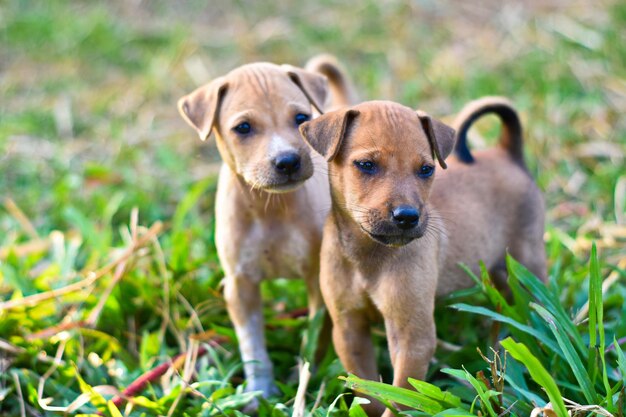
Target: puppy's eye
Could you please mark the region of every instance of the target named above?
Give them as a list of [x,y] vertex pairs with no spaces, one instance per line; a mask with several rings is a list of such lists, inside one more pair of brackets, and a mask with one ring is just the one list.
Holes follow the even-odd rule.
[[250,133],[251,129],[251,125],[247,122],[242,122],[233,128],[233,130],[240,134],[244,135]]
[[310,120],[310,116],[305,114],[299,113],[295,116],[295,121],[296,125],[299,125],[309,120]]
[[434,167],[429,165],[423,165],[419,170],[417,174],[420,178],[427,178],[431,177],[434,172]]
[[366,160],[362,160],[364,161],[354,161],[354,165],[361,171],[367,174],[371,174],[375,173],[377,168],[376,164],[372,161]]

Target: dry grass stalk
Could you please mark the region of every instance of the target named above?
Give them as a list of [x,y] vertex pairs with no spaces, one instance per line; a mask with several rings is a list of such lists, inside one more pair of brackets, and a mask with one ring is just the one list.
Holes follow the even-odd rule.
[[106,275],[120,264],[126,261],[141,248],[151,241],[154,237],[160,233],[163,227],[162,222],[155,222],[147,231],[144,235],[122,252],[118,258],[96,271],[89,272],[86,278],[73,284],[57,289],[14,300],[7,301],[0,304],[0,311],[4,311],[20,307],[29,307],[34,306],[44,301],[55,298],[74,292],[79,291],[95,283],[97,280]]
[[[184,386],[189,386],[190,381],[193,376],[199,353],[199,343],[191,339],[189,345],[190,348],[185,356],[185,361],[183,367],[182,382]],[[180,401],[185,393],[185,390],[181,390],[170,408],[168,412],[167,417],[171,417]]]
[[24,213],[11,198],[7,197],[4,200],[4,204],[5,208],[15,219],[29,236],[33,239],[39,239],[39,236],[35,228],[28,218]]
[[[91,312],[86,320],[75,321],[63,323],[42,330],[31,335],[27,336],[27,340],[43,339],[53,336],[62,331],[66,331],[81,327],[94,328],[107,300],[115,287],[121,279],[126,268],[127,259],[117,265],[112,279],[102,295],[99,298],[99,302]],[[135,207],[131,213],[130,227],[132,240],[132,245],[137,245],[138,211]]]
[[562,399],[567,403],[568,413],[573,416],[580,415],[588,415],[589,413],[593,413],[599,416],[610,417],[614,417],[614,415],[602,407],[597,405],[582,405],[570,400],[566,398]]
[[37,239],[31,241],[23,244],[0,248],[0,260],[4,260],[10,255],[8,254],[14,253],[18,257],[23,257],[36,252],[41,252],[47,250],[50,246],[51,241],[48,238],[44,239],[37,238]]
[[326,383],[325,381],[322,381],[321,385],[320,383],[320,388],[317,395],[313,406],[311,409],[311,415],[313,415],[313,413],[320,405],[322,400],[325,393]]
[[25,405],[23,394],[22,392],[18,374],[17,373],[13,373],[13,377],[16,389],[18,399],[20,407],[20,415],[21,417],[25,417],[26,416]]
[[[87,326],[94,326],[96,323],[105,305],[113,290],[122,278],[128,261],[127,259],[117,265],[112,279],[102,295],[100,296],[98,304],[96,306],[89,315],[86,321]],[[138,208],[133,208],[131,212],[130,226],[132,241],[132,246],[137,246],[138,212]]]
[[26,340],[31,341],[39,339],[46,339],[54,336],[61,332],[66,331],[72,330],[76,328],[85,327],[90,327],[85,320],[81,320],[79,321],[75,321],[62,323],[58,325],[49,327],[35,333],[26,336]]
[[[143,374],[134,381],[121,393],[113,398],[112,401],[115,406],[119,408],[125,401],[132,401],[132,397],[139,395],[147,386],[148,384],[153,382],[165,374],[169,369],[179,369],[187,363],[189,352],[184,352],[174,357],[172,360],[159,365],[147,372]],[[197,349],[194,355],[195,361],[207,353],[207,349],[192,343],[192,344]]]
[[305,413],[306,395],[309,382],[311,375],[309,362],[305,361],[304,364],[300,363],[299,382],[295,398],[293,409],[292,417],[304,417]]
[[94,308],[89,315],[85,323],[86,325],[91,327],[95,325],[107,301],[116,285],[117,285],[123,276],[126,269],[127,261],[123,261],[116,266],[114,274],[109,284],[103,293],[99,298],[98,304]]
[[626,176],[621,176],[618,180],[615,189],[614,203],[615,207],[615,214],[617,223],[621,225],[626,225]]
[[20,354],[26,352],[26,349],[14,345],[3,339],[0,339],[0,350],[11,353],[12,354]]

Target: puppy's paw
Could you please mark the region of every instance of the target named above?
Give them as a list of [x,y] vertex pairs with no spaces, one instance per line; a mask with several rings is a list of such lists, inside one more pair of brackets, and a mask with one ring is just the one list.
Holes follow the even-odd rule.
[[254,397],[243,409],[242,412],[247,415],[250,416],[257,416],[258,414],[258,410],[260,402],[258,398]]
[[[266,379],[262,380],[256,379],[254,380],[248,380],[245,390],[247,392],[261,392],[262,397],[267,399],[268,398],[280,395],[280,391],[271,379]],[[243,409],[243,412],[248,415],[254,416],[258,415],[258,411],[261,401],[258,397],[254,397]]]

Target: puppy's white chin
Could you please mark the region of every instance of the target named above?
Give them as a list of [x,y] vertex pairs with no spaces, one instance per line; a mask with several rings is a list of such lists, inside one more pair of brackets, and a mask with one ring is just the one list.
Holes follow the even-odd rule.
[[271,185],[258,187],[266,192],[276,194],[282,194],[292,192],[298,189],[304,184],[305,180],[295,182],[291,182],[279,185]]

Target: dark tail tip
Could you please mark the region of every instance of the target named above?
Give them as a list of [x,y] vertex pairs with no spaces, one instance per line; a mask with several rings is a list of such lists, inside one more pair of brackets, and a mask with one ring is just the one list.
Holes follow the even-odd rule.
[[474,161],[467,143],[467,133],[474,122],[484,115],[492,113],[497,115],[501,120],[503,126],[500,137],[500,146],[506,149],[512,158],[519,163],[524,165],[523,151],[522,130],[521,123],[518,114],[513,105],[509,100],[503,97],[491,96],[487,96],[468,103],[459,114],[455,120],[454,125],[456,132],[456,142],[454,151],[457,156],[462,162],[469,163]]

